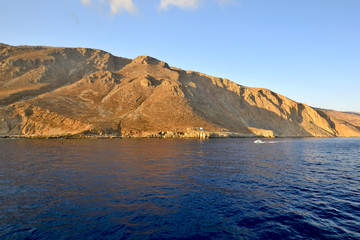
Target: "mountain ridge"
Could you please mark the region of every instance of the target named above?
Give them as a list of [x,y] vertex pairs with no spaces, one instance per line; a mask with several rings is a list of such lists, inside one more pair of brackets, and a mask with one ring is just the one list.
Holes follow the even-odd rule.
[[316,108],[297,102],[267,89],[242,86],[224,78],[215,77],[194,71],[188,71],[173,67],[164,62],[149,56],[140,56],[134,59],[118,57],[102,50],[86,48],[71,48],[32,46],[12,46],[0,43],[0,135],[7,136],[13,135],[26,137],[75,136],[155,137],[309,137],[360,136],[360,116],[352,114]]

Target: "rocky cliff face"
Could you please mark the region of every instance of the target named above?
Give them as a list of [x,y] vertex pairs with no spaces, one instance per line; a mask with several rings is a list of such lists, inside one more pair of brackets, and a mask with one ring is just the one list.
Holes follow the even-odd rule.
[[21,46],[17,47],[0,44],[0,135],[49,136],[76,135],[87,135],[171,137],[272,136],[360,136],[360,115],[312,108],[305,104],[295,102],[285,97],[266,89],[252,88],[239,85],[226,79],[213,77],[200,73],[171,67],[166,63],[147,56],[141,56],[132,60],[115,56],[100,50],[77,48],[61,48]]

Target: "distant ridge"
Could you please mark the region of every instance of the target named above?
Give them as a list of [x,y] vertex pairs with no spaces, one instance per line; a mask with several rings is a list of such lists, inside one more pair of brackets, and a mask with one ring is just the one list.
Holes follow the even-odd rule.
[[299,103],[267,89],[246,87],[223,78],[213,77],[197,72],[171,67],[165,62],[148,56],[140,56],[134,59],[116,57],[105,51],[85,48],[72,48],[29,46],[11,46],[0,43],[0,136],[44,137],[61,137],[65,136],[80,137],[98,136],[107,137],[197,137],[201,138],[214,137],[335,137],[360,136],[360,114],[313,108],[303,103]]
[[349,114],[353,114],[359,116],[360,116],[360,113],[356,112],[345,112],[343,113]]

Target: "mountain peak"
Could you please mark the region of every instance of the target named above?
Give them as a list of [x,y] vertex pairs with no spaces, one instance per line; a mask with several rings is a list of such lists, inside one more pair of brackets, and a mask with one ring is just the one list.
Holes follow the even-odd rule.
[[154,65],[158,65],[167,68],[169,68],[169,65],[165,62],[159,60],[150,56],[139,56],[134,59],[133,59],[132,63],[141,64]]

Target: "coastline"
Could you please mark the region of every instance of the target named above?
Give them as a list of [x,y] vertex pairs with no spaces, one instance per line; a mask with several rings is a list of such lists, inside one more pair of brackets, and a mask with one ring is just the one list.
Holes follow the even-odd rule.
[[[112,135],[108,134],[100,135],[76,134],[56,135],[0,135],[0,139],[123,139],[138,138],[175,139],[208,139],[231,138],[305,138],[309,137],[314,138],[319,138],[330,137],[328,136],[284,136],[264,135],[246,134],[234,132],[185,132],[172,132],[166,131],[164,132],[148,133],[129,135]],[[331,138],[335,138],[339,136],[331,136]],[[353,137],[352,135],[348,137]]]
[[0,139],[115,139],[138,138],[161,138],[168,139],[172,138],[193,139],[199,139],[222,138],[274,138],[275,136],[271,134],[265,135],[245,134],[233,132],[211,132],[203,131],[185,132],[181,132],[164,131],[160,132],[146,132],[138,134],[129,134],[117,135],[105,134],[101,135],[89,134],[77,134],[55,135],[0,135]]

